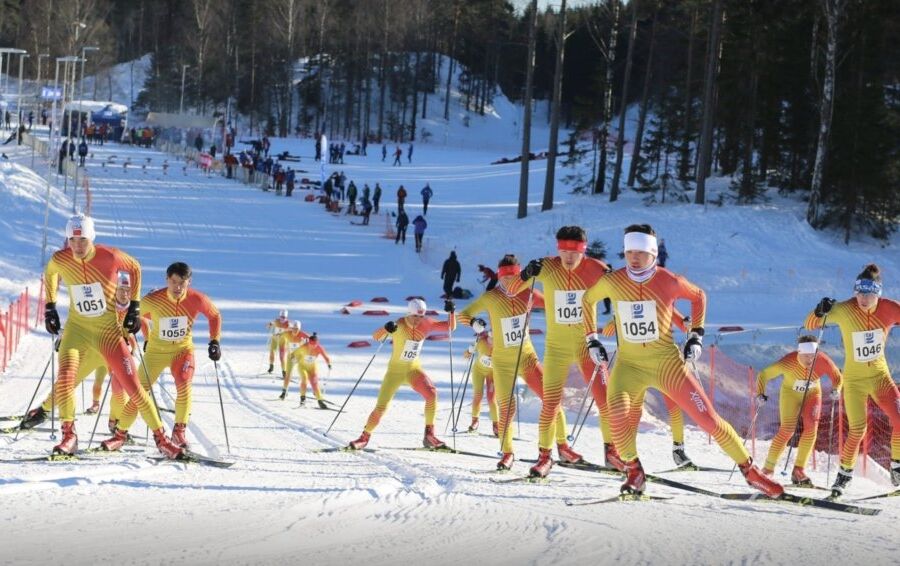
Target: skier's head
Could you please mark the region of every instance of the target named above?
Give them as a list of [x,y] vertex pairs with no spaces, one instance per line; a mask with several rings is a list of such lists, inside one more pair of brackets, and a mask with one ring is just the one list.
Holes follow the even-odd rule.
[[420,298],[414,298],[409,301],[407,307],[407,316],[420,318],[425,316],[427,310],[427,306],[424,300]]
[[872,309],[876,307],[882,292],[882,278],[880,269],[875,263],[866,265],[860,274],[858,275],[854,284],[854,293],[858,306],[864,310]]
[[96,236],[94,222],[92,218],[83,214],[77,214],[68,219],[66,226],[66,236],[68,245],[72,250],[74,256],[78,259],[82,259],[88,255],[92,248],[94,240]]
[[634,271],[645,270],[651,267],[654,263],[658,254],[658,248],[656,234],[652,227],[648,224],[634,224],[625,228],[624,245],[625,258],[629,268]]
[[166,280],[167,288],[170,294],[175,297],[182,297],[191,283],[192,271],[189,265],[183,262],[176,262],[168,266],[166,273]]
[[289,314],[287,309],[283,309],[279,311],[278,315],[278,319],[282,321],[286,321],[288,318],[288,314]]
[[316,343],[318,340],[317,332],[316,334],[315,332],[309,337],[309,341],[312,343]]
[[578,267],[584,257],[587,245],[587,235],[584,229],[579,226],[574,225],[570,226],[564,226],[559,229],[556,234],[558,253],[564,268],[568,270],[572,270]]
[[507,289],[512,285],[519,276],[521,268],[518,258],[513,254],[507,254],[499,261],[497,270],[498,282],[501,286]]
[[127,271],[118,271],[117,274],[117,287],[116,285],[115,295],[117,306],[122,307],[128,307],[130,302],[132,289],[131,282],[131,273]]
[[798,360],[804,368],[809,368],[812,364],[819,346],[817,337],[810,335],[803,335],[798,338],[797,352],[798,354]]
[[300,331],[302,326],[300,321],[298,320],[294,320],[291,324],[291,330],[295,332],[299,332]]

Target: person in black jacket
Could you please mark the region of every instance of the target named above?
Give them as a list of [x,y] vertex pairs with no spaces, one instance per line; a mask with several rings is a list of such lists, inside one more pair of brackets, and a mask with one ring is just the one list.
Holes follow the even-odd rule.
[[405,238],[407,230],[409,224],[409,220],[408,216],[405,211],[401,209],[398,215],[396,223],[397,234],[396,235],[395,244],[399,243],[402,241],[405,245]]
[[447,299],[451,298],[453,289],[454,283],[460,281],[461,273],[461,267],[456,255],[455,251],[451,251],[448,259],[444,263],[442,269],[441,276],[443,280],[443,290]]

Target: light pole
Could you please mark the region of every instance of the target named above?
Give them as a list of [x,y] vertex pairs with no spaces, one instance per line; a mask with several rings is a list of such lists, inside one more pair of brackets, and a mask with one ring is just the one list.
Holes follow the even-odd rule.
[[79,89],[80,90],[79,97],[79,110],[78,137],[80,139],[82,135],[82,123],[83,103],[82,105],[84,90],[84,83],[85,53],[89,51],[99,51],[101,48],[94,46],[87,46],[82,48],[81,67],[81,75]]
[[[24,59],[30,56],[24,52],[20,54],[19,65],[18,87],[17,100],[17,113],[18,117],[17,132],[19,127],[21,127],[23,118],[22,102],[23,92],[23,79]],[[19,136],[16,143],[21,144],[22,140]]]
[[185,83],[185,77],[186,69],[190,67],[190,65],[184,64],[182,66],[181,89],[180,103],[179,110],[179,115],[183,114],[184,91]]
[[[22,49],[12,48],[0,48],[0,72],[3,68],[3,63],[4,55],[8,55],[6,58],[7,75],[5,85],[6,85],[2,92],[5,94],[8,87],[8,75],[10,63],[13,54],[17,54],[21,55],[26,53],[26,51]],[[0,76],[0,81],[4,80],[2,76]],[[8,112],[8,106],[7,109]]]

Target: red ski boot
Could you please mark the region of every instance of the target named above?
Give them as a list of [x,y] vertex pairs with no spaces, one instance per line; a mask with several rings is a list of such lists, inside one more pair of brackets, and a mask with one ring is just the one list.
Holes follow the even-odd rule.
[[572,464],[576,464],[583,461],[582,455],[573,450],[567,443],[560,443],[556,445],[560,461]]
[[78,450],[78,444],[74,426],[74,421],[61,422],[61,427],[62,439],[60,443],[55,446],[52,451],[53,454],[70,455],[74,455]]
[[795,466],[792,471],[791,478],[792,484],[797,487],[814,487],[812,482],[805,473],[804,467]]
[[110,438],[100,443],[101,448],[102,450],[111,452],[120,450],[126,443],[128,438],[127,430],[116,429],[113,437]]
[[166,458],[174,460],[181,459],[185,450],[173,444],[166,435],[164,428],[161,427],[153,432],[154,438],[158,449]]
[[646,480],[644,470],[638,458],[634,460],[624,464],[626,476],[626,481],[620,488],[620,492],[624,494],[630,494],[639,495],[643,493]]
[[186,423],[176,423],[173,428],[171,438],[171,442],[177,446],[184,448],[189,448],[188,443],[186,439]]
[[446,444],[438,439],[434,434],[434,425],[426,425],[423,440],[423,447],[431,449],[437,449],[446,448]]
[[511,470],[513,464],[515,460],[514,454],[510,452],[503,454],[502,458],[498,461],[497,466],[497,470]]
[[739,465],[739,469],[744,476],[748,484],[762,492],[770,498],[779,498],[784,492],[784,487],[763,474],[752,462],[752,458],[748,458],[746,462]]
[[359,438],[350,442],[347,447],[352,450],[360,450],[364,449],[367,445],[370,439],[370,432],[363,431]]
[[605,454],[605,467],[610,468],[614,468],[622,472],[625,472],[626,466],[624,462],[621,458],[614,445],[610,443],[604,444]]
[[537,463],[529,469],[529,476],[543,478],[547,476],[552,468],[553,464],[550,449],[540,449]]

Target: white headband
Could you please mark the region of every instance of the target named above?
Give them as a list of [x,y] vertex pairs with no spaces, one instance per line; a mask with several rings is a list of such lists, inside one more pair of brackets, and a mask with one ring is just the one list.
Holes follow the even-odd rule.
[[815,342],[803,342],[798,344],[797,351],[800,354],[815,354],[819,345]]
[[641,251],[649,253],[655,256],[658,255],[657,239],[655,236],[639,232],[631,232],[624,235],[624,251]]

